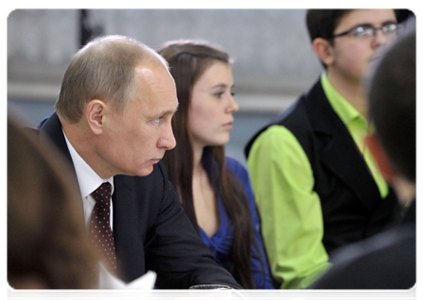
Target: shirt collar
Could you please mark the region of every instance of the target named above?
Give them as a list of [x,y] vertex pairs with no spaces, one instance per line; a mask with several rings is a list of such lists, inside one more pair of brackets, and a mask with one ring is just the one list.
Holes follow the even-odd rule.
[[68,147],[75,169],[79,186],[80,187],[81,197],[84,199],[97,189],[103,182],[109,182],[111,185],[111,190],[113,195],[114,187],[114,182],[113,177],[106,179],[102,179],[80,156],[76,151],[66,136],[64,132],[63,133],[64,137]]
[[326,96],[331,106],[342,121],[346,126],[352,121],[359,119],[366,124],[365,118],[346,100],[343,96],[338,93],[329,81],[325,72],[321,77],[321,83]]

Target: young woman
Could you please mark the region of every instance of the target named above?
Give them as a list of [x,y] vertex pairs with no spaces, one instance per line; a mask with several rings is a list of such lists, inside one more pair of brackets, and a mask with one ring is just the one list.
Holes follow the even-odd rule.
[[244,288],[255,289],[273,288],[272,285],[262,241],[253,193],[247,171],[238,160],[225,156],[224,146],[229,140],[234,119],[233,115],[239,108],[233,97],[232,89],[234,85],[230,59],[228,54],[204,42],[182,41],[174,41],[164,45],[159,52],[168,62],[176,83],[179,108],[172,120],[172,124],[177,145],[173,150],[167,152],[163,160],[169,173],[169,177],[178,193],[184,210],[215,258],[218,264],[227,269]]

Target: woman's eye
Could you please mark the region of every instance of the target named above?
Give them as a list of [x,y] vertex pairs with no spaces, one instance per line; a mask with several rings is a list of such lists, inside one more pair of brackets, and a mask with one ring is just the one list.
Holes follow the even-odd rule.
[[218,98],[221,98],[224,93],[225,92],[219,92],[214,95]]
[[162,119],[163,118],[156,118],[158,119],[154,119],[153,122],[159,124]]

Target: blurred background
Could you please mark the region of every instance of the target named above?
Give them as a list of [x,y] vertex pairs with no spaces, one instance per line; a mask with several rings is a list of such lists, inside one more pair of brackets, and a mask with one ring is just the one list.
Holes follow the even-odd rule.
[[237,158],[245,164],[243,149],[250,137],[262,126],[278,113],[286,108],[315,81],[322,70],[319,62],[312,51],[305,25],[305,9],[141,9],[121,10],[103,9],[89,10],[67,9],[37,9],[29,10],[19,9],[11,12],[7,20],[7,75],[8,109],[19,112],[28,126],[35,126],[45,117],[50,115],[54,110],[54,105],[59,93],[61,81],[65,70],[72,56],[90,37],[105,34],[117,34],[130,36],[141,41],[156,50],[166,41],[177,39],[202,39],[221,46],[232,55],[235,60],[233,67],[235,86],[234,90],[240,109],[235,116],[234,128],[231,134],[231,140],[227,146],[227,153]]

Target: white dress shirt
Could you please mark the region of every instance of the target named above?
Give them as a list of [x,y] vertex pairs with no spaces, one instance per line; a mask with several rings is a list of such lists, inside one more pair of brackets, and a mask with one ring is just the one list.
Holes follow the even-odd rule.
[[[67,138],[64,132],[63,132],[75,169],[83,203],[83,207],[86,227],[89,228],[89,224],[92,212],[95,205],[95,201],[91,194],[93,192],[104,182],[109,182],[111,185],[111,195],[113,195],[114,189],[114,183],[113,176],[107,179],[103,179],[84,161],[76,151]],[[110,224],[113,231],[113,204],[111,200],[110,209]]]

